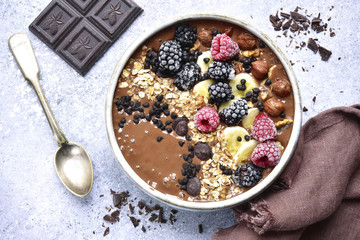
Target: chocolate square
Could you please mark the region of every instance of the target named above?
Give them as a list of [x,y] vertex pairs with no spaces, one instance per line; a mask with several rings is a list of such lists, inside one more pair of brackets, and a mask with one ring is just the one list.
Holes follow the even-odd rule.
[[53,0],[29,26],[30,31],[36,35],[77,71],[82,75],[85,75],[95,63],[105,52],[111,45],[127,28],[137,17],[143,11],[137,4],[130,0]]
[[123,1],[115,0],[101,0],[92,10],[88,15],[88,19],[101,30],[111,39],[115,39],[132,23],[132,19],[139,15],[143,10],[137,6],[130,0],[121,0]]
[[57,50],[62,57],[67,60],[67,62],[80,72],[82,74],[88,71],[91,66],[101,57],[104,51],[110,43],[110,40],[100,32],[95,30],[93,26],[88,23],[87,21],[83,20],[72,30],[61,44]]

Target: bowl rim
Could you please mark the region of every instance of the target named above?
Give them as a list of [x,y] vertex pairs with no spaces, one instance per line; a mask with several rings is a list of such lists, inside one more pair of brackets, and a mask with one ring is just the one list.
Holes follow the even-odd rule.
[[[295,150],[300,133],[302,115],[301,108],[301,101],[298,83],[290,63],[286,57],[276,44],[264,33],[245,21],[231,17],[210,13],[195,14],[183,15],[172,18],[158,25],[149,31],[145,32],[141,37],[137,38],[123,54],[115,67],[108,86],[105,105],[105,119],[108,139],[115,156],[120,165],[130,178],[145,192],[155,198],[178,208],[189,210],[215,210],[233,207],[248,201],[258,195],[270,186],[283,171],[290,160]],[[226,200],[210,202],[201,202],[181,200],[178,197],[163,193],[155,189],[149,185],[142,179],[138,175],[131,167],[125,159],[119,147],[117,142],[113,125],[112,112],[113,99],[120,74],[133,53],[150,37],[162,30],[170,26],[181,22],[195,20],[201,20],[206,19],[228,22],[243,28],[253,34],[264,42],[278,57],[285,69],[291,82],[294,98],[294,118],[293,127],[287,147],[284,152],[279,163],[271,172],[268,176],[259,183],[247,191],[239,195]]]

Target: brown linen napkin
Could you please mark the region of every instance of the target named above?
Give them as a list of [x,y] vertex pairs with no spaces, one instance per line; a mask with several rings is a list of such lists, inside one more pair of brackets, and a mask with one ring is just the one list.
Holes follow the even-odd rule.
[[308,121],[302,128],[296,151],[287,168],[273,186],[250,203],[234,208],[235,217],[239,224],[229,228],[220,230],[212,235],[212,240],[251,239],[360,239],[360,105],[355,105],[351,107],[338,107],[323,112]]

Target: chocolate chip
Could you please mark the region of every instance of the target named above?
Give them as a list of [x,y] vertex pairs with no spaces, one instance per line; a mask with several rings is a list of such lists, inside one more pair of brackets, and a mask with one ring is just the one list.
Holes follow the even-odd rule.
[[163,99],[163,95],[157,95],[157,97],[156,97],[159,102],[161,102]]
[[237,139],[238,142],[241,142],[242,140],[241,136],[238,136]]
[[249,135],[245,135],[244,137],[246,141],[249,141],[250,140],[250,136]]
[[202,224],[199,224],[198,226],[198,230],[201,235],[203,232],[203,228]]
[[154,124],[157,124],[159,120],[154,118],[152,121]]
[[166,130],[169,134],[170,133],[172,132],[172,128],[166,128]]
[[161,142],[163,139],[163,137],[162,136],[158,136],[157,138],[157,142]]
[[211,148],[208,144],[204,143],[199,143],[195,145],[194,152],[197,157],[201,160],[207,160],[211,158],[212,156],[212,152]]
[[124,124],[120,122],[119,121],[118,126],[121,128],[125,127],[124,126]]
[[269,79],[268,78],[265,82],[265,85],[268,86],[272,84],[272,81]]
[[304,105],[303,110],[303,112],[307,112],[308,110]]
[[178,117],[176,113],[172,112],[174,113],[171,113],[171,117],[172,119],[176,119]]
[[281,118],[285,118],[286,116],[284,112],[283,111],[280,115]]
[[187,189],[186,185],[183,185],[179,188],[182,190],[186,190]]
[[175,128],[175,132],[180,136],[185,136],[187,134],[188,130],[188,126],[186,121],[182,121],[178,123]]
[[145,119],[150,122],[152,118],[151,115],[147,115]]
[[186,134],[185,138],[187,141],[191,141],[191,136],[188,134]]
[[172,127],[175,131],[175,129],[178,124],[179,123],[183,121],[185,121],[187,124],[189,120],[187,118],[183,117],[178,117],[180,118],[175,118],[172,124]]
[[182,146],[186,143],[183,141],[179,141],[179,146],[182,147],[184,147]]
[[138,124],[139,123],[139,119],[135,119],[132,121],[136,124]]
[[196,196],[200,194],[200,191],[201,185],[200,181],[198,177],[193,177],[195,178],[191,178],[188,182],[186,186],[186,190],[189,195],[192,196]]
[[188,146],[188,151],[190,152],[194,151],[194,147],[191,145]]
[[147,108],[151,105],[147,102],[143,104],[144,109],[145,108]]
[[170,115],[170,111],[168,110],[164,110],[164,114],[165,116],[169,116]]
[[171,124],[173,122],[170,120],[168,120],[165,122],[165,126],[167,126]]

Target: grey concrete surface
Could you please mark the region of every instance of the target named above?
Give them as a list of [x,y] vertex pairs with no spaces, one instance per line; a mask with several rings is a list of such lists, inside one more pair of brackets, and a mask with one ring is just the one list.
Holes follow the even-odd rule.
[[[106,135],[104,109],[107,86],[116,63],[128,46],[143,32],[173,16],[182,14],[207,12],[222,14],[246,20],[270,36],[283,50],[286,56],[295,63],[293,67],[299,82],[303,104],[309,109],[303,115],[305,121],[320,112],[331,107],[356,104],[360,102],[359,60],[360,50],[359,46],[360,42],[359,20],[360,1],[317,0],[291,1],[228,1],[197,0],[157,1],[135,0],[145,10],[139,17],[96,64],[86,76],[82,77],[28,30],[28,26],[50,1],[0,0],[0,68],[1,74],[0,107],[0,239],[208,239],[217,228],[228,227],[235,224],[231,210],[221,210],[213,212],[192,212],[181,210],[176,214],[177,221],[174,225],[166,224],[152,224],[142,216],[140,227],[134,228],[127,215],[129,211],[127,207],[122,210],[120,222],[112,225],[102,220],[112,202],[110,189],[117,191],[129,190],[132,199],[143,199],[148,203],[152,199],[146,195],[127,177],[118,164],[112,152]],[[7,46],[7,39],[15,32],[27,32],[30,38],[41,70],[41,84],[59,124],[69,140],[81,143],[87,150],[93,161],[95,178],[92,192],[85,198],[75,197],[62,186],[54,170],[53,157],[57,147],[41,107],[33,89],[23,78]],[[333,54],[328,62],[321,61],[319,56],[306,49],[295,49],[296,43],[289,46],[289,38],[277,37],[280,33],[274,31],[267,17],[282,8],[287,12],[294,9],[297,5],[304,7],[311,13],[321,12],[323,19],[333,18],[328,23],[336,33],[335,37],[329,38],[329,32],[310,35],[318,38],[322,46],[332,50]],[[152,227],[145,234],[140,230],[142,224]],[[307,36],[300,35],[294,39],[299,42],[308,40]],[[199,235],[197,227],[199,223],[204,226],[204,233]],[[165,217],[169,216],[170,207],[160,203],[165,209]],[[102,233],[109,225],[110,233],[104,238]],[[316,95],[316,102],[311,101]],[[158,203],[155,199],[152,204]]]

